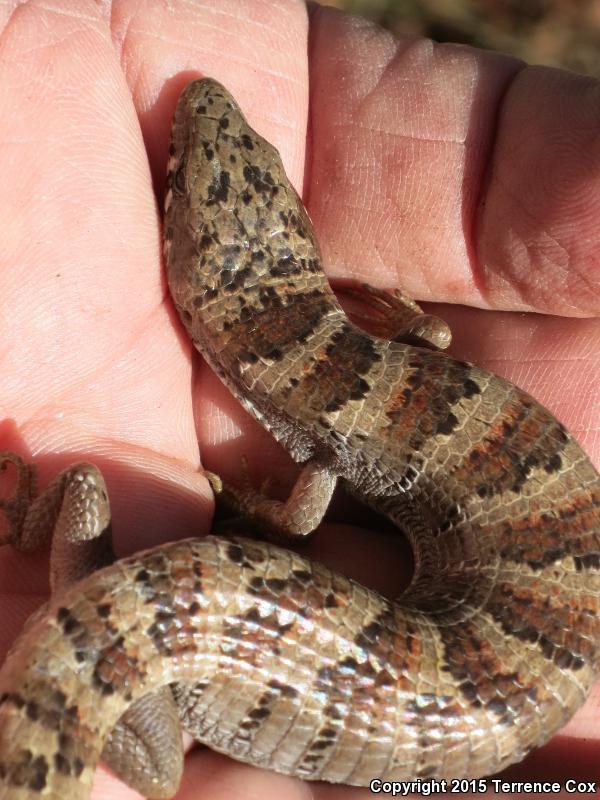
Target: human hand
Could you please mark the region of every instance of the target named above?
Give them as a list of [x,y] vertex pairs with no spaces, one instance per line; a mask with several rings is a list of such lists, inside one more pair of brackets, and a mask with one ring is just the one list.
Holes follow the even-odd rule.
[[[112,500],[117,551],[130,552],[160,541],[206,532],[209,522],[209,492],[198,469],[198,438],[204,465],[235,479],[244,453],[259,483],[267,473],[292,478],[293,468],[271,439],[251,422],[206,366],[196,359],[191,392],[188,346],[172,313],[162,274],[159,224],[148,163],[160,206],[171,115],[177,95],[190,78],[210,74],[231,89],[252,124],[279,148],[291,178],[308,203],[330,277],[355,277],[384,286],[399,286],[416,298],[460,305],[434,308],[453,326],[453,352],[513,379],[556,413],[598,463],[595,398],[598,390],[596,299],[598,111],[596,82],[561,72],[532,68],[494,54],[421,42],[399,43],[372,25],[322,8],[312,11],[307,62],[308,22],[301,2],[174,5],[170,13],[154,4],[113,3],[111,16],[78,0],[53,10],[21,5],[4,29],[3,134],[4,269],[1,274],[4,346],[3,416],[13,421],[2,443],[40,461],[43,482],[65,464],[83,458],[97,462],[105,472]],[[180,798],[305,797],[301,784],[200,750],[190,757]],[[6,609],[3,650],[17,633],[26,613],[38,605],[45,585],[43,558],[21,557],[6,547],[0,555],[1,608]],[[539,778],[553,768],[565,776],[592,777],[597,730],[589,711],[580,713],[567,732],[514,773]],[[358,558],[347,550],[345,569],[387,592],[394,593],[396,576],[379,568],[391,562],[356,530]],[[316,798],[367,798],[368,790],[314,786]],[[96,797],[136,796],[101,772]],[[312,552],[334,559],[327,530],[318,534]]]

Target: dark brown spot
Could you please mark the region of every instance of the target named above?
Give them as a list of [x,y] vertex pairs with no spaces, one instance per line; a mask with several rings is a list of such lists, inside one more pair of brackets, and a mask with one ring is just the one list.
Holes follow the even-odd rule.
[[28,749],[22,749],[18,751],[10,764],[10,771],[6,770],[8,773],[8,778],[11,785],[19,787],[26,787],[32,791],[37,792],[41,792],[46,786],[48,770],[48,763],[43,755],[34,757],[32,752]]
[[312,580],[312,573],[308,570],[299,569],[295,569],[291,571],[293,575],[300,583],[309,584]]
[[268,589],[277,594],[281,593],[285,588],[287,584],[287,580],[272,578],[265,581],[266,585]]
[[243,550],[241,546],[237,544],[230,544],[227,549],[227,555],[230,560],[235,563],[241,565],[244,559],[244,554]]
[[298,695],[298,691],[292,686],[288,684],[283,683],[277,679],[271,679],[268,683],[269,688],[272,689],[284,697],[288,699],[295,699]]
[[368,648],[377,640],[381,633],[382,629],[381,625],[378,621],[373,621],[362,628],[355,638],[355,643],[360,647]]
[[544,467],[545,471],[550,474],[556,472],[560,471],[562,464],[562,460],[560,454],[556,453],[551,456],[551,457],[546,463]]
[[111,612],[111,603],[105,603],[97,606],[96,610],[100,618],[105,619],[109,617]]
[[230,185],[230,173],[222,169],[213,179],[207,190],[208,202],[209,205],[216,203],[223,203],[227,202]]
[[68,760],[60,753],[56,753],[54,756],[54,762],[56,770],[61,773],[67,776],[71,774],[71,766]]
[[458,426],[459,422],[456,416],[451,412],[450,412],[445,420],[438,422],[436,433],[444,435],[450,435],[455,429]]
[[257,708],[252,710],[249,714],[250,718],[257,720],[263,720],[269,717],[271,714],[271,710],[265,707]]
[[464,395],[466,398],[470,398],[473,396],[481,393],[481,389],[473,379],[467,378],[464,383]]
[[38,720],[39,716],[39,706],[35,701],[31,700],[26,703],[26,713],[29,719],[34,721]]
[[600,569],[600,553],[594,552],[579,556],[574,556],[573,560],[577,571],[580,572],[583,570],[592,569]]
[[64,632],[67,636],[72,636],[85,630],[85,626],[72,614],[70,610],[64,607],[60,607],[57,613],[57,620],[61,625]]

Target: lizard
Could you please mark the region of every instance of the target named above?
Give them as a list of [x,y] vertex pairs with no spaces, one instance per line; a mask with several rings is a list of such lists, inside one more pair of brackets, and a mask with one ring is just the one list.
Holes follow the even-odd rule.
[[[314,229],[275,148],[249,126],[233,96],[215,80],[191,82],[179,97],[174,116],[165,201],[164,252],[171,297],[191,340],[237,399],[282,444],[302,468],[288,500],[280,503],[248,484],[235,489],[211,474],[216,493],[270,538],[286,543],[304,540],[321,521],[337,484],[396,525],[414,549],[415,569],[410,587],[394,602],[278,544],[236,536],[179,541],[113,563],[107,493],[97,468],[86,464],[72,466],[35,500],[30,468],[8,452],[0,460],[18,470],[15,496],[1,501],[10,529],[6,540],[26,549],[54,530],[51,570],[56,590],[48,604],[30,620],[0,671],[0,800],[46,797],[74,800],[88,797],[94,768],[101,757],[138,790],[159,798],[175,793],[182,767],[178,721],[198,740],[243,761],[300,777],[364,786],[372,780],[472,778],[500,771],[549,739],[583,703],[598,674],[600,574],[600,478],[584,452],[560,422],[530,396],[503,378],[447,356],[448,328],[402,294],[362,289],[379,335],[366,332],[344,313],[325,277]],[[144,774],[166,740],[177,766],[159,765],[146,786]]]

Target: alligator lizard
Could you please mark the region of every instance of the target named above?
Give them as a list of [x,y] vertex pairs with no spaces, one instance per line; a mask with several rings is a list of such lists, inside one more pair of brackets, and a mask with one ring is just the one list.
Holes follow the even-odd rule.
[[[246,539],[211,537],[168,544],[112,564],[108,544],[87,561],[108,565],[86,576],[91,567],[64,573],[65,553],[55,559],[57,589],[48,605],[29,622],[0,673],[0,799],[48,798],[88,798],[92,774],[101,755],[136,788],[159,797],[175,792],[181,766],[179,738],[168,710],[160,724],[144,724],[144,698],[154,716],[171,703],[184,727],[203,742],[238,759],[309,779],[365,785],[372,779],[475,777],[501,770],[550,738],[583,702],[598,673],[600,573],[600,485],[598,475],[579,446],[547,410],[509,382],[440,352],[448,339],[445,327],[402,296],[368,290],[366,297],[384,335],[394,329],[393,341],[367,334],[347,318],[326,281],[310,219],[286,177],[277,151],[249,127],[232,96],[217,82],[204,80],[191,83],[180,96],[174,118],[165,214],[165,255],[172,298],[195,346],[242,404],[283,444],[302,468],[289,500],[281,504],[246,486],[236,491],[213,478],[214,485],[237,511],[258,521],[270,538],[291,540],[309,534],[321,520],[337,481],[364,503],[390,519],[408,536],[415,553],[415,576],[407,590],[395,603],[282,547]],[[105,529],[108,519],[107,499],[98,471],[82,464],[59,477],[42,499],[32,504],[26,466],[7,454],[22,475],[16,497],[3,503],[17,545],[39,533],[42,506],[53,510],[43,518],[58,540],[89,538]],[[179,766],[147,787],[140,775],[164,746]],[[123,714],[137,711],[135,743],[144,742],[143,752],[110,732]]]

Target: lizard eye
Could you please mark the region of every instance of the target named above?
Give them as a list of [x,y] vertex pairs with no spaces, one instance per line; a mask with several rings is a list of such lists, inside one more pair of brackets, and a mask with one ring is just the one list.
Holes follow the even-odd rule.
[[175,174],[173,180],[173,184],[178,191],[183,193],[185,190],[185,174],[184,170],[183,165],[178,168]]

